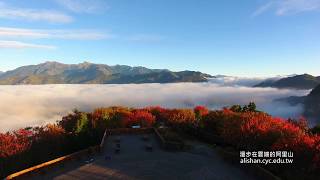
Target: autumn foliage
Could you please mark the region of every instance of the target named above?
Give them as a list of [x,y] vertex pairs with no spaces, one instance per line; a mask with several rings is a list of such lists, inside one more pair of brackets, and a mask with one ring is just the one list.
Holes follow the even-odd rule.
[[155,116],[153,116],[150,112],[142,110],[137,110],[133,112],[130,118],[131,121],[126,126],[126,127],[130,127],[134,125],[140,125],[142,127],[152,127],[155,122]]
[[[0,133],[0,176],[3,176],[26,167],[40,163],[84,148],[99,143],[101,136],[106,128],[129,128],[133,126],[150,127],[163,125],[171,127],[176,130],[183,131],[192,135],[197,136],[202,132],[208,134],[212,134],[212,138],[219,137],[222,141],[224,146],[231,146],[236,150],[259,151],[277,151],[282,150],[294,152],[294,164],[290,165],[271,165],[267,167],[274,172],[288,179],[311,179],[320,175],[320,135],[316,135],[318,131],[309,129],[306,120],[302,118],[296,121],[291,119],[287,120],[279,118],[273,117],[265,113],[257,111],[253,102],[246,106],[242,107],[237,105],[219,110],[209,110],[203,106],[198,106],[193,109],[168,109],[157,106],[138,109],[120,107],[98,108],[91,113],[76,111],[62,118],[62,120],[56,124],[50,124],[45,126],[19,130],[6,133]],[[36,158],[33,154],[37,154]],[[20,162],[18,166],[16,162]]]

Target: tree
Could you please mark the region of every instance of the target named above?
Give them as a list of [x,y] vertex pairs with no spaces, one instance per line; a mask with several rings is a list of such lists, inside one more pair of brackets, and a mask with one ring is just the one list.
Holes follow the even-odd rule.
[[72,112],[74,113],[68,114],[68,115],[63,117],[61,121],[58,122],[59,126],[60,126],[67,132],[71,133],[75,131],[77,126],[78,121],[81,115],[81,113],[77,110],[76,109]]
[[247,107],[248,107],[248,111],[252,112],[256,112],[256,104],[254,102],[250,102]]
[[231,106],[230,110],[234,112],[243,112],[241,105],[235,105]]
[[207,115],[209,112],[208,108],[207,108],[204,106],[196,106],[194,109],[194,111],[195,115],[198,120],[201,120],[203,116]]
[[311,129],[311,132],[314,134],[319,134],[320,136],[320,124],[319,124],[315,126]]
[[254,102],[250,102],[248,105],[244,105],[243,107],[240,105],[234,105],[230,107],[230,110],[234,112],[240,112],[238,113],[243,112],[257,112],[256,105]]
[[154,116],[150,113],[146,111],[142,110],[136,110],[138,111],[134,111],[133,116],[131,118],[132,121],[139,125],[143,127],[152,127],[154,125],[155,121],[155,116]]
[[75,132],[78,133],[83,133],[88,132],[90,127],[88,117],[86,113],[80,113],[80,116],[77,122],[77,124]]

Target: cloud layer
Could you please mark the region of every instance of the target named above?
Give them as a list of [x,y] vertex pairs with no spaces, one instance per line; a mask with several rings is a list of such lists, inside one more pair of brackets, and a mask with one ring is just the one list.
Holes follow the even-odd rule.
[[85,0],[55,0],[56,2],[65,8],[73,12],[80,13],[99,13],[104,11],[109,8],[105,0],[89,0],[91,1]]
[[278,76],[270,78],[264,77],[243,77],[225,76],[221,76],[219,75],[214,78],[210,78],[209,81],[212,83],[218,84],[224,86],[241,86],[252,87],[266,80],[278,80],[284,77],[282,76]]
[[54,46],[32,44],[34,43],[21,42],[21,39],[26,40],[42,39],[47,40],[55,39],[70,40],[96,40],[115,39],[128,41],[153,42],[157,42],[163,40],[165,36],[155,35],[144,34],[134,35],[120,35],[96,30],[84,29],[73,29],[75,30],[67,29],[31,29],[23,28],[1,27],[0,25],[0,48],[41,48],[54,49]]
[[70,111],[75,108],[85,111],[90,111],[97,107],[118,105],[134,107],[140,107],[152,105],[159,105],[172,108],[192,107],[196,105],[205,105],[211,108],[219,108],[235,104],[246,104],[251,101],[255,101],[260,109],[265,110],[273,115],[285,117],[294,116],[299,116],[302,111],[302,106],[291,106],[287,104],[281,104],[272,102],[273,99],[295,95],[303,95],[309,93],[305,91],[281,90],[270,88],[229,87],[221,86],[211,83],[180,83],[176,84],[146,84],[136,85],[132,84],[128,85],[63,85],[17,86],[0,86],[0,131],[12,130],[21,127],[43,124],[49,122],[54,122]]

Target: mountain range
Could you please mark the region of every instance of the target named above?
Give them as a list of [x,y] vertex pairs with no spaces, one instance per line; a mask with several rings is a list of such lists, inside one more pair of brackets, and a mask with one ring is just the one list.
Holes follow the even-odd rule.
[[283,78],[279,79],[280,80],[268,79],[254,86],[255,87],[268,87],[281,88],[300,89],[312,89],[316,87],[316,86],[320,84],[320,77],[316,77],[308,74],[304,74],[300,75],[296,75]]
[[311,89],[320,84],[320,77],[316,77],[308,74],[296,75],[281,77],[275,77],[266,79],[233,77],[221,75],[213,76],[201,72],[193,71],[185,71],[175,72],[165,69],[151,69],[140,66],[134,67],[123,65],[119,65],[111,66],[103,64],[97,64],[86,62],[78,64],[65,64],[53,61],[47,61],[47,62],[36,65],[23,66],[13,70],[5,72],[0,72],[0,85],[34,84],[128,84],[133,83],[137,84],[144,83],[164,83],[187,82],[210,82],[227,85],[234,83],[245,86],[254,87],[268,87],[281,88],[304,89]]
[[65,64],[57,62],[49,61],[36,65],[23,66],[14,70],[5,72],[0,75],[0,84],[3,85],[32,84],[113,84],[136,83],[163,83],[186,82],[206,82],[208,77],[212,77],[210,75],[194,71],[187,71],[173,72],[166,69],[149,69],[141,66],[135,67],[120,65],[111,66],[103,64],[96,64],[85,62],[78,64]]

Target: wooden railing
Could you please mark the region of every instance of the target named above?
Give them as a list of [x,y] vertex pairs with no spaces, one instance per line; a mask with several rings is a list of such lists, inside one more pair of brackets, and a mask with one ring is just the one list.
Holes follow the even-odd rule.
[[110,134],[108,129],[106,129],[103,136],[100,144],[96,146],[93,146],[88,148],[71,154],[61,157],[55,159],[23,170],[10,175],[4,178],[8,180],[13,179],[21,179],[44,172],[45,172],[45,170],[59,165],[72,160],[76,160],[84,156],[91,155],[89,154],[101,152],[103,151],[105,141],[109,134]]
[[110,135],[110,131],[107,129],[106,129],[102,138],[101,142],[99,146],[100,147],[100,151],[101,153],[104,149],[104,146],[106,138]]

